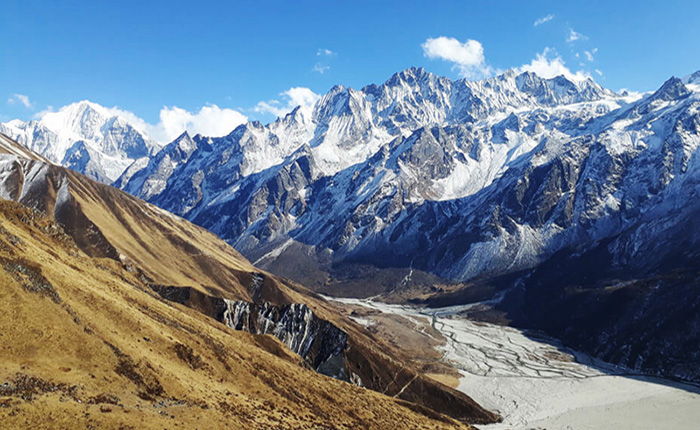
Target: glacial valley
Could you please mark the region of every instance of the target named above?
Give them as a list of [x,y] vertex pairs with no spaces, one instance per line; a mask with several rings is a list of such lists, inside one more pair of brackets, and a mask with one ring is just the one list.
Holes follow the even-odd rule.
[[469,319],[463,315],[474,305],[439,308],[428,308],[383,303],[369,299],[328,298],[346,308],[355,310],[348,314],[371,329],[389,316],[407,320],[401,327],[415,337],[435,336],[424,327],[429,323],[439,334],[437,351],[441,354],[441,361],[455,368],[459,373],[458,390],[470,394],[477,402],[498,413],[504,418],[501,423],[479,426],[485,430],[570,429],[631,430],[670,428],[680,430],[694,430],[700,417],[700,386],[647,376],[626,368],[610,364],[565,347],[558,341],[541,333],[525,332],[517,329]]

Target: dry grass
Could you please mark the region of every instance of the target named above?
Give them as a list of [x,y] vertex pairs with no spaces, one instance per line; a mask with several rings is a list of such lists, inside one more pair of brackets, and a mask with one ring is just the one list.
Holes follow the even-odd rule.
[[[21,256],[23,264],[40,271],[41,281],[51,285],[62,301],[25,287],[9,269],[0,270],[0,301],[8,305],[0,315],[0,420],[2,428],[132,428],[136,429],[165,428],[310,428],[344,429],[367,428],[458,428],[459,423],[429,418],[388,397],[319,375],[304,368],[297,356],[278,354],[282,344],[271,338],[259,343],[253,335],[231,330],[191,309],[165,302],[150,291],[137,275],[113,260],[90,258],[67,242],[60,241],[35,226],[21,222],[28,210],[17,204],[0,201],[0,218],[5,229],[0,237],[0,256],[11,263]],[[10,244],[10,237],[20,238],[22,245]]]

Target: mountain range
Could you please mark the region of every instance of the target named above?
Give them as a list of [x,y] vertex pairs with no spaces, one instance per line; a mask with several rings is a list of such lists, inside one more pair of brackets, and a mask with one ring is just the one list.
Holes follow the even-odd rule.
[[[327,294],[398,297],[438,306],[489,300],[490,308],[482,318],[500,318],[519,327],[547,330],[568,344],[638,370],[698,381],[697,352],[692,347],[700,338],[700,318],[697,307],[700,234],[696,224],[700,186],[700,71],[682,79],[671,77],[655,91],[645,94],[616,93],[587,78],[560,76],[548,78],[512,70],[482,81],[450,80],[414,67],[396,74],[382,84],[357,89],[335,86],[311,107],[300,107],[271,123],[247,122],[220,139],[185,133],[158,151],[143,146],[142,157],[125,169],[113,185],[214,232],[258,266]],[[47,149],[37,151],[56,162],[59,157]]]
[[[336,86],[311,109],[298,108],[268,126],[253,122],[240,126],[227,136],[215,139],[184,134],[144,164],[133,165],[116,183],[118,187],[209,229],[259,264],[313,286],[324,285],[336,269],[353,263],[417,269],[451,280],[461,281],[533,267],[564,247],[610,236],[635,223],[649,208],[668,202],[663,192],[677,190],[676,184],[693,178],[696,171],[688,166],[698,146],[696,75],[687,86],[679,79],[669,79],[657,92],[641,97],[615,94],[590,80],[544,79],[530,73],[517,74],[513,71],[482,81],[451,81],[416,68],[397,73],[382,85],[370,85],[359,91]],[[284,265],[286,253],[307,255],[318,269],[305,277]]]

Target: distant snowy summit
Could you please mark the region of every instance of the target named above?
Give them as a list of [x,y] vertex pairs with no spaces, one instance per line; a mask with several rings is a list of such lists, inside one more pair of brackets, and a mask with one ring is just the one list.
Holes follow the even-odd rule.
[[135,160],[156,153],[161,146],[115,111],[88,101],[82,101],[63,107],[58,111],[45,114],[40,119],[26,122],[15,120],[0,124],[0,131],[32,150],[54,162],[75,170],[101,182],[110,183],[119,177]]

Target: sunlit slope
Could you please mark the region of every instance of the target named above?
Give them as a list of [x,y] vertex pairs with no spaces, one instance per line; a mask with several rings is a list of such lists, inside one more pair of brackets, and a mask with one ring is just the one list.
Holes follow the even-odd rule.
[[414,412],[398,401],[371,391],[327,378],[305,368],[299,359],[273,338],[233,331],[191,309],[165,301],[148,289],[137,275],[111,260],[86,257],[52,221],[16,203],[0,200],[0,286],[0,301],[8,305],[0,315],[0,396],[2,423],[7,428],[174,428],[359,428],[456,428],[460,425],[442,416],[443,423]]

